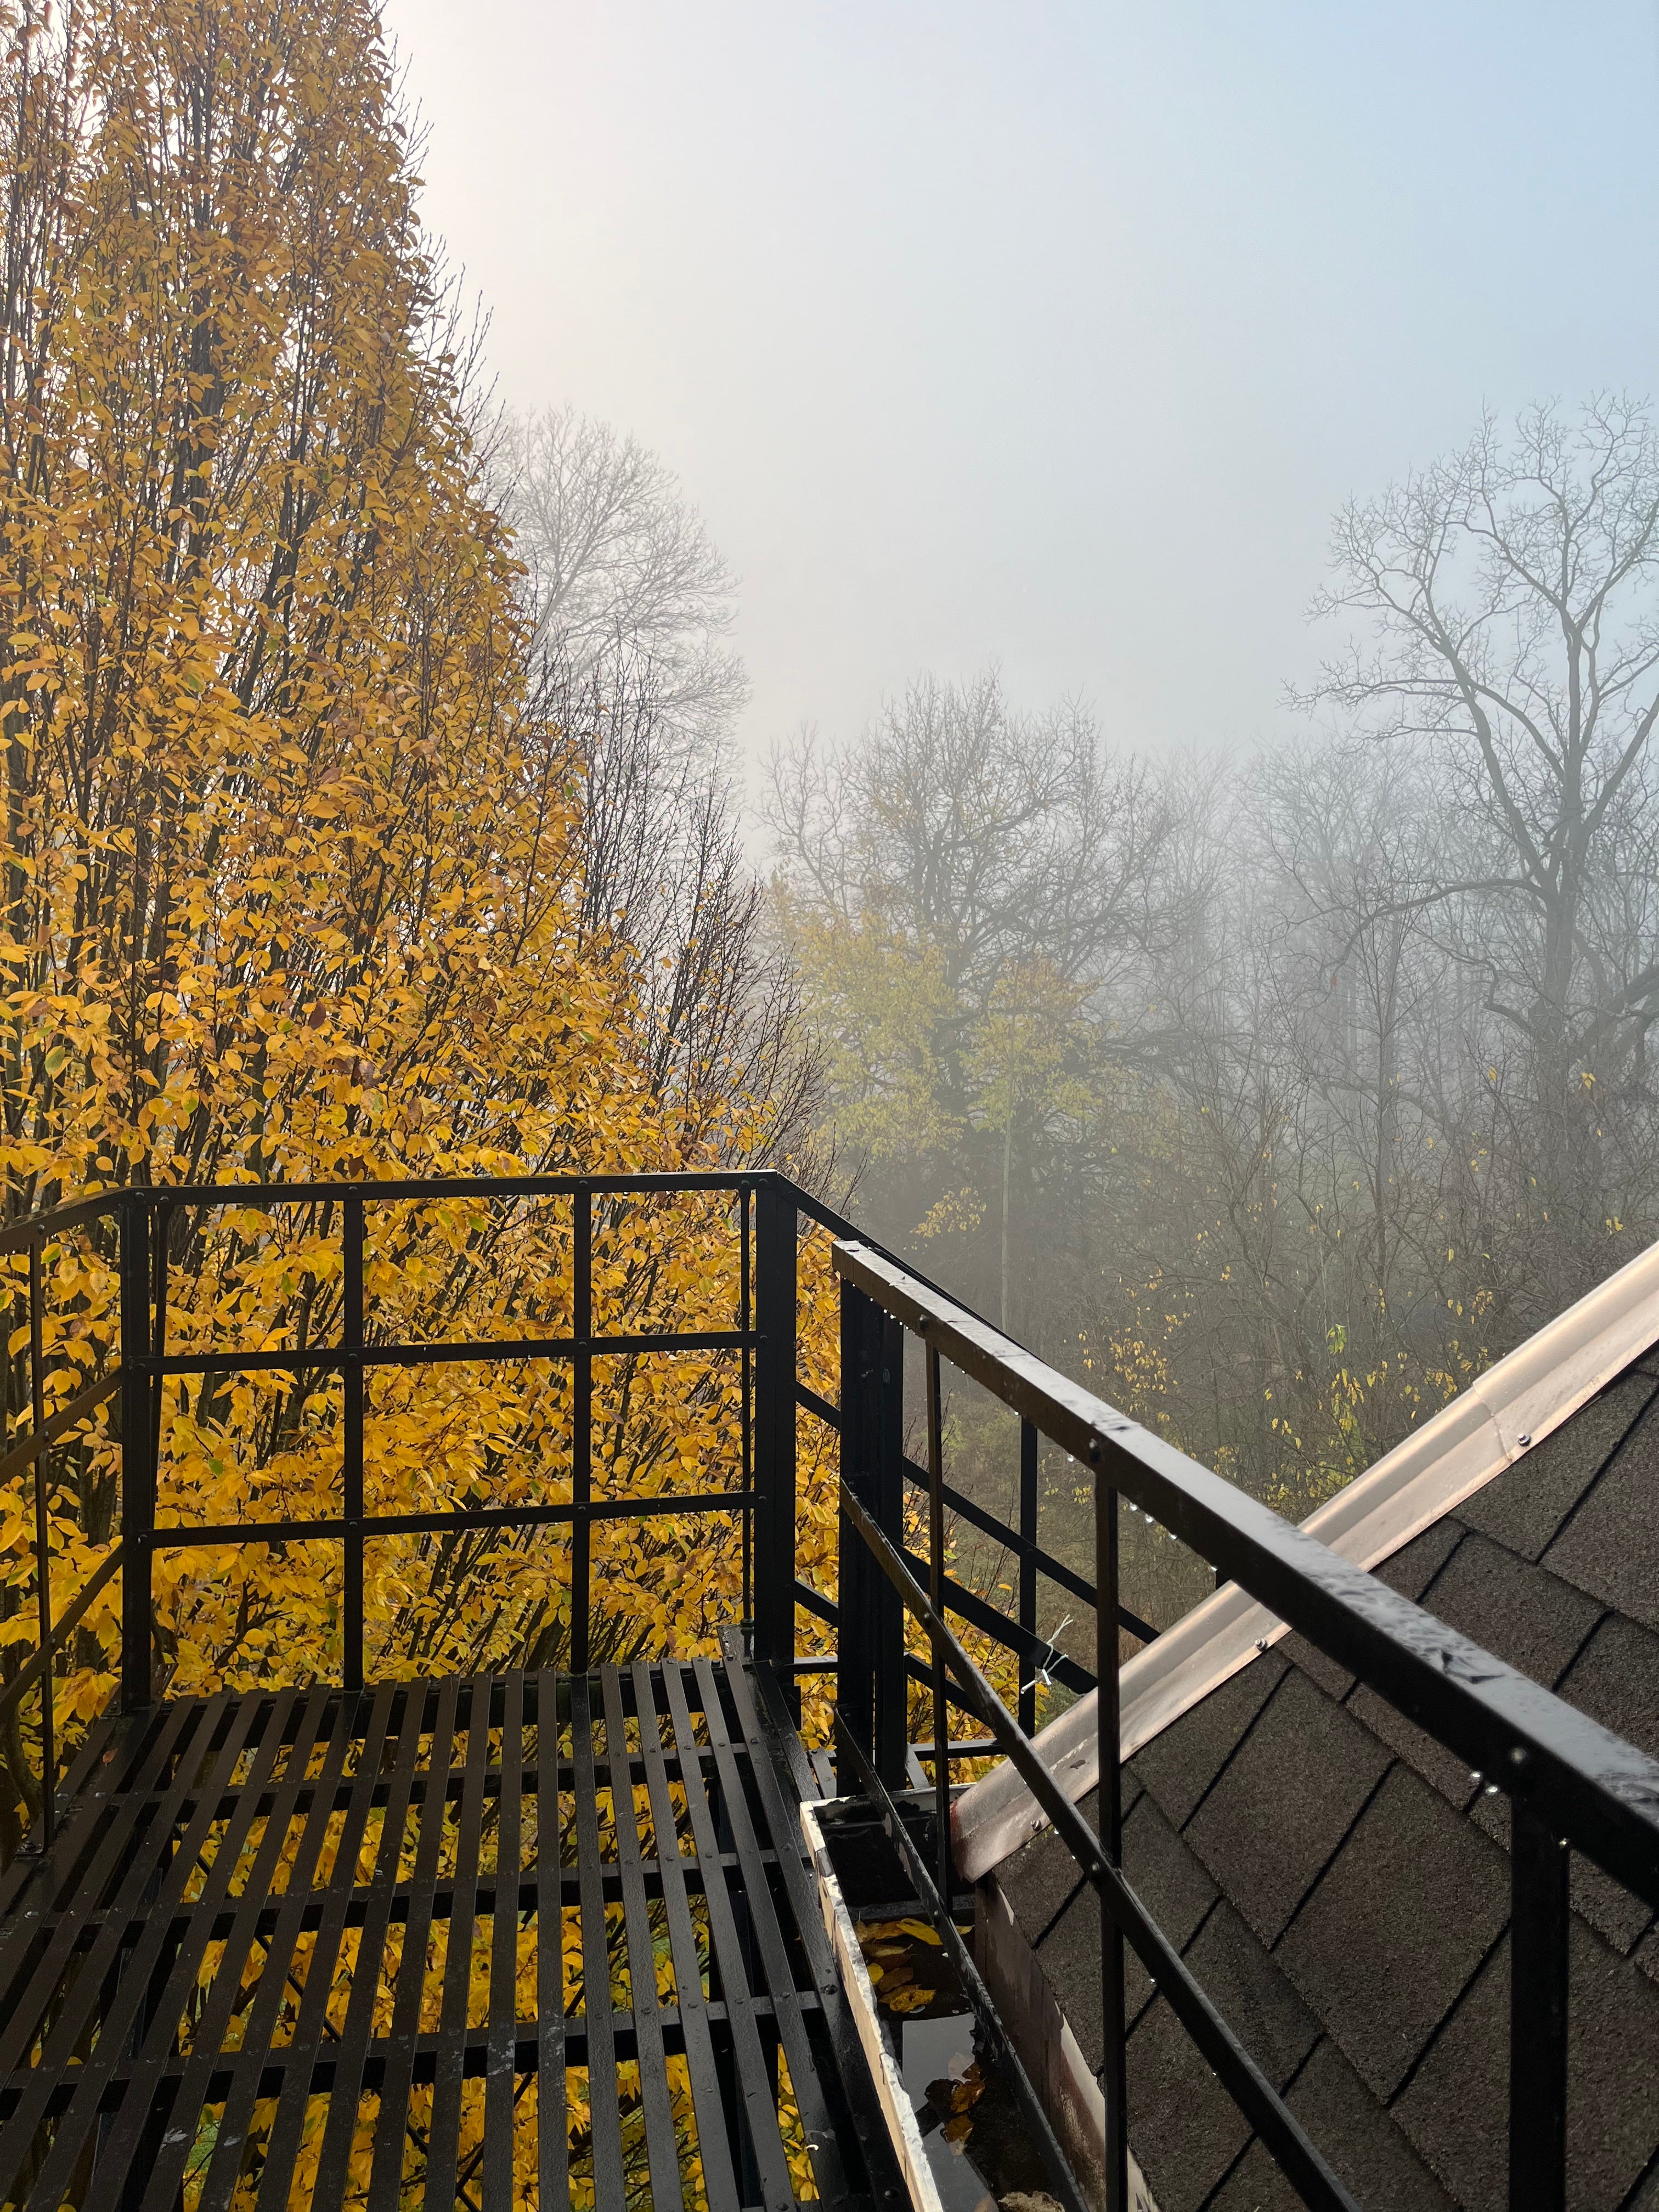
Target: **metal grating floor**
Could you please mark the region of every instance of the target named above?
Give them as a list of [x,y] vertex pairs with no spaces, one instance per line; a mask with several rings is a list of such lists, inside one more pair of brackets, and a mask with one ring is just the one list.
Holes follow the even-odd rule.
[[578,1678],[519,1673],[382,1686],[352,1698],[331,1686],[172,1703],[97,1726],[63,1793],[58,1838],[46,1859],[19,1859],[0,1881],[0,2203],[208,2212],[282,2207],[452,2208],[686,2207],[787,2212],[803,2198],[884,2212],[904,2201],[873,2089],[839,1989],[799,1829],[799,1798],[817,1788],[770,1679],[736,1659],[605,1668]]

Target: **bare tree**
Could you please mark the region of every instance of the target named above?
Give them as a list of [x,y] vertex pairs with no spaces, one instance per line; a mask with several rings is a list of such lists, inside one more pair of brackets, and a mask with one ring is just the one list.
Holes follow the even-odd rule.
[[630,961],[654,1040],[653,1072],[661,1091],[675,1101],[686,1128],[725,1151],[739,1140],[721,1121],[733,1101],[767,1102],[769,1153],[804,1161],[817,1097],[820,1069],[794,972],[768,928],[763,890],[744,852],[733,787],[721,757],[690,745],[658,709],[651,666],[621,653],[581,677],[566,662],[555,662],[549,677],[549,709],[570,735],[584,789],[578,894],[583,935],[608,939]]
[[725,642],[735,611],[737,581],[668,465],[629,436],[567,408],[504,419],[490,447],[498,500],[528,568],[528,593],[539,643],[581,684],[598,670],[627,669],[635,681],[647,668],[657,720],[676,736],[706,747],[722,740],[749,693],[741,659]]
[[1006,966],[1038,957],[1068,981],[1101,986],[1143,951],[1160,891],[1153,861],[1168,833],[1168,810],[1143,766],[1108,758],[1091,714],[1073,702],[1036,716],[1011,710],[994,668],[960,685],[922,676],[885,708],[855,746],[827,754],[810,730],[774,754],[763,813],[783,866],[819,900],[849,919],[870,916],[942,953],[949,990],[981,1012]]
[[1629,1139],[1629,1109],[1646,1109],[1647,1036],[1659,1013],[1659,948],[1653,904],[1652,741],[1659,713],[1659,444],[1644,407],[1626,399],[1596,399],[1571,418],[1552,406],[1532,410],[1507,434],[1489,417],[1467,448],[1374,500],[1352,502],[1338,517],[1333,556],[1338,581],[1316,602],[1317,612],[1370,623],[1298,703],[1339,710],[1351,731],[1415,748],[1445,808],[1446,846],[1436,881],[1380,890],[1370,908],[1433,911],[1443,944],[1483,981],[1485,1009],[1517,1044],[1529,1090],[1541,1228],[1568,1272],[1554,1294],[1563,1296],[1597,1246],[1615,1167],[1607,1147]]
[[526,568],[526,605],[537,635],[544,711],[565,732],[583,790],[576,890],[584,934],[606,939],[629,963],[654,1036],[654,1075],[692,1147],[752,1158],[760,1128],[767,1152],[803,1158],[818,1069],[793,974],[765,931],[763,892],[744,854],[728,741],[732,718],[748,694],[741,660],[724,642],[733,613],[737,582],[668,466],[632,439],[565,409],[486,425],[487,465]]

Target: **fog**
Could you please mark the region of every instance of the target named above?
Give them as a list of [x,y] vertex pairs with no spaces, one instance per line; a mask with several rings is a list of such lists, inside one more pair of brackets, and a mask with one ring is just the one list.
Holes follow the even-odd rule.
[[[734,1156],[779,1160],[1035,1349],[1297,1518],[1659,1232],[1659,462],[1647,112],[1659,79],[1659,18],[1606,9],[1567,41],[1543,9],[1237,10],[611,9],[582,19],[506,6],[465,16],[401,0],[390,11],[427,129],[425,216],[490,319],[483,355],[504,416],[478,409],[491,492],[515,532],[551,718],[580,748],[582,926],[632,957],[665,1099],[693,1069],[723,1071]],[[1195,1585],[1146,1556],[1135,1565],[1147,1618],[1174,1617]],[[959,1407],[954,1463],[970,1484],[1012,1463]],[[1062,1522],[1077,1500],[1057,1467],[1044,1497]]]
[[592,9],[393,0],[387,15],[428,127],[426,216],[493,317],[489,354],[503,398],[521,410],[567,403],[638,437],[675,470],[742,586],[734,633],[753,687],[738,732],[751,755],[805,717],[846,735],[921,669],[957,678],[997,660],[1016,699],[1086,695],[1115,743],[1236,748],[1281,730],[1280,682],[1308,675],[1316,652],[1304,623],[1335,507],[1465,438],[1482,406],[1649,384],[1655,356],[1650,117],[1659,56],[1652,6],[1317,7],[618,6]]

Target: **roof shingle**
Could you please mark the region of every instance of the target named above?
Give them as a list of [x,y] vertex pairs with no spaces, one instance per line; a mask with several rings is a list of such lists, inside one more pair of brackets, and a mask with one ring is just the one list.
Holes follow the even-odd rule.
[[1131,1769],[1176,1825],[1183,1826],[1246,1729],[1285,1673],[1286,1661],[1279,1652],[1269,1652],[1243,1668],[1156,1737],[1131,1761]]
[[[1136,1754],[1125,1784],[1147,1790],[1124,1831],[1128,1877],[1221,2012],[1363,2203],[1381,2212],[1501,2212],[1505,2201],[1508,2075],[1509,1807],[1459,1760],[1297,1637],[1288,1637],[1200,1701]],[[1659,1754],[1659,1361],[1647,1360],[1382,1565],[1378,1577],[1656,1758]],[[1573,1856],[1569,2148],[1571,2212],[1659,2212],[1659,1931],[1645,1907],[1577,1854]],[[1130,2137],[1163,2212],[1278,2212],[1297,2203],[1137,1964],[1131,1963]],[[1071,1905],[1039,1955],[1092,2063],[1099,2058],[1098,1913],[1091,1894]],[[1006,1862],[1000,1876],[1028,1936],[1040,1935],[1059,1879],[1044,1857],[1045,1836]]]
[[1330,1858],[1390,1762],[1377,1741],[1298,1671],[1290,1670],[1184,1832],[1200,1859],[1261,1938],[1271,1946]]
[[[1288,2092],[1286,2102],[1359,2203],[1379,2212],[1455,2212],[1450,2199],[1369,2093],[1328,2037],[1321,2040]],[[1212,2199],[1205,2212],[1300,2212],[1303,2203],[1257,2142]]]
[[1290,1925],[1274,1955],[1374,2093],[1386,2101],[1398,2087],[1508,1921],[1510,1881],[1504,1856],[1407,1768],[1396,1765]]
[[1456,1510],[1462,1522],[1489,1535],[1523,1558],[1535,1561],[1543,1554],[1580,1497],[1656,1395],[1653,1380],[1634,1370],[1621,1376],[1499,1477],[1464,1501]]
[[1572,1662],[1601,1620],[1603,1607],[1581,1591],[1480,1533],[1471,1533],[1451,1551],[1444,1566],[1428,1586],[1420,1601],[1428,1611],[1538,1682],[1552,1687]]
[[1544,1565],[1619,1612],[1651,1629],[1659,1629],[1659,1420],[1650,1410],[1645,1413],[1584,1497],[1562,1531],[1544,1553]]

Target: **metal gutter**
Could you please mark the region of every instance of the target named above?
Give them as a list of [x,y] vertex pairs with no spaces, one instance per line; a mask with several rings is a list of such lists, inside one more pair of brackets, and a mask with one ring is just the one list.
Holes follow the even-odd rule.
[[877,1999],[818,1817],[820,1808],[804,1799],[799,1810],[803,1837],[816,1875],[824,1928],[833,1949],[836,1964],[914,2212],[945,2212],[898,2063],[881,2032]]
[[[1659,1247],[1655,1243],[1510,1353],[1301,1525],[1352,1565],[1370,1571],[1543,1442],[1659,1340]],[[1121,1671],[1121,1755],[1125,1760],[1287,1632],[1286,1625],[1230,1582],[1126,1664]],[[1044,1816],[1013,1766],[1006,1762],[963,1793],[952,1810],[957,1866],[963,1880],[977,1881],[1047,1825]],[[1094,1692],[1089,1692],[1034,1738],[1035,1746],[1074,1803],[1095,1787],[1098,1778]]]

